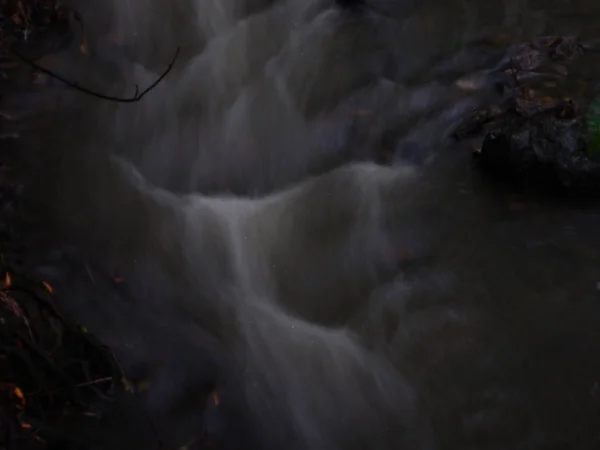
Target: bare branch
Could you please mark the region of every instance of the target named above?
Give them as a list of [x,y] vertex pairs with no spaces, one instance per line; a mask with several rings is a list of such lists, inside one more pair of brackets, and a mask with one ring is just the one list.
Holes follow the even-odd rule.
[[13,49],[12,52],[17,58],[39,71],[51,77],[60,81],[70,87],[86,94],[105,100],[124,103],[132,103],[141,100],[144,96],[158,85],[167,75],[172,69],[179,54],[180,48],[178,47],[170,63],[164,72],[149,86],[141,92],[139,92],[139,88],[136,84],[136,90],[134,96],[129,98],[116,97],[102,94],[81,86],[75,82],[71,81],[52,71],[43,67],[31,60],[25,57]]

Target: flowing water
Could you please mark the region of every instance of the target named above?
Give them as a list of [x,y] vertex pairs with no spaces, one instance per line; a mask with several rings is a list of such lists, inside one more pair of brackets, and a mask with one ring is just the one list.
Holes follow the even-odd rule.
[[[596,39],[600,8],[591,1],[447,1],[371,0],[362,12],[347,11],[328,0],[116,0],[112,2],[74,2],[83,17],[90,56],[74,49],[41,62],[97,91],[127,97],[154,81],[180,47],[175,66],[165,79],[138,103],[106,102],[57,86],[51,90],[52,122],[30,139],[45,155],[31,194],[42,212],[52,242],[65,244],[52,260],[40,262],[40,269],[61,295],[63,307],[111,346],[127,372],[152,379],[145,403],[167,448],[178,448],[204,431],[216,432],[226,449],[595,449],[600,441],[600,209],[541,198],[517,197],[491,190],[471,168],[467,146],[451,144],[447,136],[460,117],[495,96],[485,83],[487,73],[504,59],[508,46],[543,34],[566,33]],[[95,439],[98,448],[156,449],[145,431],[128,431],[125,419]],[[216,409],[205,393],[215,386],[221,397]],[[100,273],[125,278],[117,285]],[[56,270],[74,260],[70,273]]]

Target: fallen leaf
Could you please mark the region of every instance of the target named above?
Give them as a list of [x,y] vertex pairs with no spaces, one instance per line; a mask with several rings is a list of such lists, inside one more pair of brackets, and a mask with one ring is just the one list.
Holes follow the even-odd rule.
[[23,423],[25,422],[21,423],[21,427],[25,429],[31,429],[32,427],[32,425],[27,423]]
[[6,272],[4,282],[4,288],[7,289],[11,287],[12,285],[12,280],[9,272]]
[[216,407],[220,405],[220,398],[218,393],[216,390],[211,393],[211,397]]
[[52,286],[48,283],[44,281],[42,281],[42,283],[46,290],[51,294],[53,294],[54,291]]
[[13,390],[14,393],[17,398],[19,398],[19,399],[24,406],[26,403],[25,397],[22,390],[17,386],[15,386]]

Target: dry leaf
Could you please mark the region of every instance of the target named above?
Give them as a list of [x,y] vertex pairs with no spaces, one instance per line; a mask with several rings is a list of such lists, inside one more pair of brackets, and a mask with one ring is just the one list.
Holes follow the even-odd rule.
[[48,283],[44,281],[42,281],[42,283],[46,290],[51,294],[53,294],[54,291],[52,286]]
[[19,399],[24,406],[26,403],[25,397],[22,390],[19,387],[15,386],[13,390],[14,393],[17,398],[19,398]]
[[4,288],[7,289],[11,287],[12,285],[12,280],[9,272],[6,272],[4,282]]

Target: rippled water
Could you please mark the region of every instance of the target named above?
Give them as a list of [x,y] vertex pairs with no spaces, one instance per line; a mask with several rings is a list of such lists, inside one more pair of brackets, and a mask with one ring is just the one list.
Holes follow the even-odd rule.
[[[111,346],[128,372],[155,373],[147,400],[163,439],[176,449],[203,430],[217,428],[222,448],[293,449],[592,449],[600,446],[600,327],[600,209],[491,190],[470,167],[468,147],[451,143],[447,136],[459,118],[496,95],[482,82],[467,90],[457,80],[480,80],[505,57],[508,45],[548,33],[570,33],[594,40],[600,9],[594,2],[374,1],[360,14],[344,11],[331,1],[191,0],[142,2],[119,0],[110,5],[79,1],[91,56],[73,50],[45,61],[48,65],[102,92],[126,96],[154,81],[180,45],[181,52],[171,73],[138,104],[107,103],[58,88],[53,93],[54,123],[38,135],[46,156],[31,195],[50,222],[52,241],[59,237],[79,264],[126,279],[125,287],[90,279],[83,269],[62,276],[51,268],[66,264],[65,252],[39,269],[56,275],[52,285],[65,288],[64,306]],[[112,448],[148,448],[146,433],[119,435],[116,426],[103,445]],[[205,411],[207,387],[217,386],[223,403]]]

